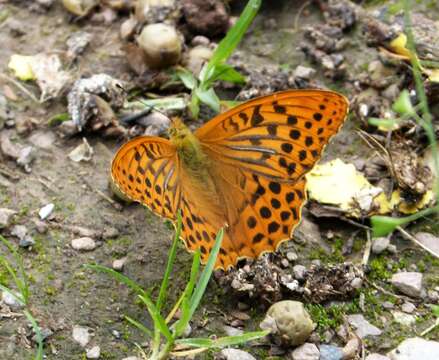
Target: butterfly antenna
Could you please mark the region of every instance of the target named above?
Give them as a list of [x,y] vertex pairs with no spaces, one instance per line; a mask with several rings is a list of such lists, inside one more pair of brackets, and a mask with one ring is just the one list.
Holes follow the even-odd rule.
[[[125,124],[130,124],[135,122],[140,118],[144,116],[149,114],[151,111],[155,111],[162,114],[167,117],[168,117],[168,115],[155,107],[146,103],[141,99],[136,99],[140,102],[145,106],[145,109],[137,113],[128,115],[121,118],[120,121]],[[120,84],[116,84],[116,86],[124,92],[127,97],[129,94],[124,87]],[[172,119],[171,117],[171,121],[173,121]]]

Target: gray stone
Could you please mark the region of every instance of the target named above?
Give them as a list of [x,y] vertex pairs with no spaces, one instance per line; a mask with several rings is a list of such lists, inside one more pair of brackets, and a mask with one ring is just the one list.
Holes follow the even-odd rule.
[[122,257],[124,258],[114,260],[112,264],[112,268],[117,271],[122,271],[125,264],[127,260],[127,257]]
[[90,336],[89,329],[85,327],[75,325],[73,328],[72,333],[73,340],[77,342],[81,347],[85,347],[89,342],[90,340]]
[[13,216],[18,213],[17,212],[13,210],[5,208],[0,208],[0,229],[10,226]]
[[223,349],[220,354],[224,356],[226,360],[257,360],[252,355],[242,350],[241,350],[229,348],[227,349]]
[[17,299],[17,298],[22,299],[22,296],[18,293],[16,293],[14,292],[15,297],[10,293],[6,291],[3,291],[2,293],[2,297],[1,299],[4,304],[8,306],[13,310],[18,310],[23,307],[22,303],[20,303]]
[[343,354],[343,359],[345,360],[352,359],[356,358],[357,355],[361,346],[360,341],[358,337],[353,337],[353,338],[349,340],[342,350]]
[[374,354],[369,354],[366,358],[365,360],[391,360],[388,357],[377,353],[372,353]]
[[224,325],[223,328],[227,336],[232,336],[241,335],[243,334],[243,330],[241,330],[241,329],[226,325]]
[[298,254],[293,251],[288,251],[286,254],[287,259],[292,262],[296,261],[298,258]]
[[319,346],[320,352],[320,360],[342,360],[343,358],[343,352],[341,348],[336,346],[323,344]]
[[284,300],[276,303],[271,306],[267,312],[265,319],[261,322],[260,327],[263,329],[267,329],[271,330],[273,335],[277,335],[281,341],[289,345],[295,346],[303,344],[307,340],[315,327],[302,302],[288,300]]
[[301,265],[296,265],[293,267],[293,271],[294,277],[298,280],[304,280],[307,270],[305,266]]
[[416,272],[400,272],[393,275],[391,279],[392,285],[396,287],[400,292],[406,295],[413,297],[418,297],[421,295],[422,287],[422,281],[423,277],[422,273]]
[[83,251],[91,251],[95,249],[96,247],[96,243],[92,238],[88,237],[80,237],[82,238],[77,238],[72,240],[71,243],[72,248],[76,250]]
[[439,238],[435,236],[432,234],[425,232],[418,232],[415,236],[418,241],[433,252],[439,257]]
[[409,327],[412,325],[416,322],[416,319],[414,315],[407,314],[399,311],[392,311],[392,314],[394,318],[394,321],[404,326]]
[[294,71],[294,76],[298,78],[306,79],[310,79],[316,72],[316,70],[312,68],[307,67],[300,65],[296,67],[296,68]]
[[372,252],[375,254],[379,254],[385,251],[388,247],[390,243],[390,241],[389,237],[378,237],[373,240],[372,247]]
[[319,360],[320,356],[320,352],[316,345],[312,343],[306,343],[298,347],[293,351],[292,350],[291,356],[292,360]]
[[87,359],[99,359],[100,355],[100,351],[101,351],[99,346],[95,346],[88,350],[87,349],[86,355]]
[[37,131],[33,133],[32,134],[28,139],[32,144],[39,148],[45,149],[49,149],[54,146],[53,145],[56,139],[54,132],[50,131]]
[[416,306],[412,303],[408,302],[406,302],[401,306],[401,310],[406,313],[410,314],[414,312],[416,310]]
[[305,217],[303,217],[302,220],[295,230],[295,232],[293,240],[300,244],[317,244],[321,245],[322,241],[321,234],[318,225],[309,220]]
[[23,248],[27,248],[35,245],[35,241],[33,237],[29,235],[26,235],[25,237],[19,240],[19,246]]
[[435,360],[439,359],[439,342],[433,341],[428,341],[421,338],[408,338],[398,345],[398,347],[388,353],[388,357],[392,360]]
[[351,315],[348,315],[347,319],[350,325],[354,327],[355,329],[355,333],[362,339],[368,336],[377,336],[381,334],[383,332],[378,328],[376,327],[366,320],[362,314],[355,314]]

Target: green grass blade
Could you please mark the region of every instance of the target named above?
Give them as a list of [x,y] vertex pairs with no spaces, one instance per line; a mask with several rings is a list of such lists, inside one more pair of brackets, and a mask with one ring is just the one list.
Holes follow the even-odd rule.
[[165,337],[169,342],[173,342],[174,340],[173,336],[168,327],[165,320],[161,315],[157,308],[154,304],[152,300],[147,296],[145,296],[139,295],[139,297],[146,306],[153,320],[154,324],[155,327],[160,330],[160,331]]
[[213,67],[226,61],[233,52],[255,17],[261,5],[262,0],[249,0],[249,1],[233,27],[228,32],[221,42],[219,44],[210,60],[206,66],[204,71],[200,74],[201,81],[204,82],[212,75],[211,70]]
[[165,301],[167,289],[168,287],[169,279],[174,263],[176,257],[178,241],[179,241],[181,233],[182,221],[180,210],[177,215],[177,219],[176,228],[174,239],[168,256],[168,260],[164,276],[161,285],[157,302],[156,306],[159,313]]
[[271,332],[269,330],[265,330],[261,331],[250,332],[239,335],[222,337],[214,340],[206,338],[199,338],[177,339],[175,344],[179,344],[199,348],[199,347],[212,348],[220,348],[237,345],[245,343],[249,341],[255,340],[265,336]]
[[28,320],[29,320],[33,328],[36,335],[38,347],[36,357],[35,355],[35,360],[43,360],[43,338],[39,327],[35,319],[32,315],[28,310],[24,310],[23,312]]
[[218,232],[216,238],[215,243],[210,254],[206,265],[201,275],[194,292],[190,300],[190,319],[192,317],[199,304],[204,293],[214,268],[216,260],[219,250],[220,250],[224,232],[222,228]]
[[225,64],[220,64],[216,65],[213,69],[212,75],[210,77],[208,83],[207,81],[208,86],[215,81],[220,80],[229,82],[234,83],[241,84],[245,83],[246,79],[244,76],[237,71],[230,65],[223,63]]
[[17,264],[21,278],[14,276],[14,280],[22,295],[26,304],[28,303],[30,294],[29,287],[27,281],[27,274],[25,271],[22,258],[13,245],[7,239],[0,235],[0,240],[8,249],[12,254]]
[[104,266],[92,264],[85,264],[84,267],[102,272],[103,272],[108,274],[117,280],[123,283],[134,291],[139,295],[144,296],[148,296],[148,294],[134,281],[122,274],[114,270]]
[[181,306],[181,316],[179,320],[175,323],[174,334],[175,332],[175,337],[179,337],[184,331],[186,327],[190,320],[190,308],[188,299],[192,296],[193,290],[195,286],[200,266],[200,258],[201,254],[199,249],[197,249],[194,254],[191,270],[190,277],[188,282],[182,295]]
[[131,324],[140,330],[148,336],[152,338],[153,336],[153,335],[152,331],[139,322],[126,315],[123,317]]

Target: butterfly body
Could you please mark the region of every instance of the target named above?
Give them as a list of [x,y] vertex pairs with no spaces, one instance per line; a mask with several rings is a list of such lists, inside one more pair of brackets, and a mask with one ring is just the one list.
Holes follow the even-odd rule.
[[252,100],[216,117],[193,133],[178,119],[174,119],[169,131],[169,140],[155,137],[142,137],[131,140],[120,148],[113,161],[112,168],[112,179],[127,196],[145,205],[158,214],[175,221],[177,212],[182,211],[182,237],[188,250],[200,249],[203,263],[207,259],[219,228],[226,227],[225,234],[216,266],[222,268],[230,268],[242,257],[254,258],[266,252],[275,251],[282,242],[290,238],[295,227],[300,221],[301,208],[306,200],[306,183],[305,174],[312,169],[329,140],[342,126],[348,110],[348,101],[341,95],[331,91],[315,90],[291,90]]

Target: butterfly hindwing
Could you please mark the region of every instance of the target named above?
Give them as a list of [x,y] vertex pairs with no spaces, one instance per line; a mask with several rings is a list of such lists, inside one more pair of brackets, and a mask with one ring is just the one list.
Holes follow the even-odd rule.
[[347,113],[348,103],[343,96],[329,91],[311,90],[293,90],[249,101],[213,119],[196,132],[204,152],[214,165],[212,169],[212,178],[216,181],[219,191],[224,199],[226,216],[229,227],[227,231],[231,244],[223,246],[227,256],[229,251],[237,252],[236,258],[247,257],[254,258],[265,252],[274,252],[281,242],[290,238],[295,227],[300,221],[301,209],[306,199],[306,181],[304,175],[309,172],[320,157],[324,147],[344,122]]

